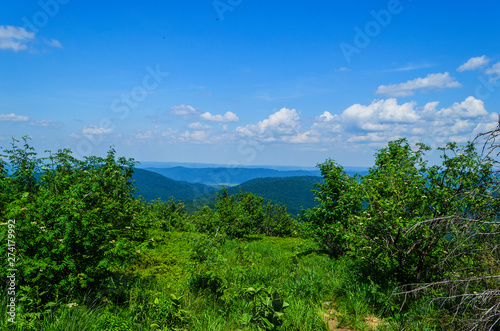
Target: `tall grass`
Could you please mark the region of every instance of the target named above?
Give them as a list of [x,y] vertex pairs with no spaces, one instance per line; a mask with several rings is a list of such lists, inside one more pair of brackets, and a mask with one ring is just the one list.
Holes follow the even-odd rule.
[[[364,277],[353,262],[347,259],[333,260],[319,251],[315,243],[308,239],[294,238],[276,238],[253,236],[248,238],[215,243],[198,234],[152,231],[150,245],[141,252],[139,258],[120,270],[115,270],[118,289],[102,300],[92,305],[81,303],[77,306],[68,302],[57,302],[42,312],[29,312],[28,305],[18,305],[17,325],[10,325],[5,318],[0,323],[0,329],[25,330],[187,330],[233,330],[254,329],[257,325],[245,325],[242,321],[244,314],[253,314],[252,305],[245,293],[247,288],[264,288],[278,292],[289,305],[284,311],[281,330],[328,330],[328,320],[335,320],[336,325],[358,330],[370,330],[375,327],[386,330],[432,330],[432,309],[426,310],[417,305],[410,313],[396,314],[384,309],[383,298],[388,294]],[[366,319],[377,315],[377,325],[369,324]],[[6,298],[4,294],[0,309],[5,316]]]

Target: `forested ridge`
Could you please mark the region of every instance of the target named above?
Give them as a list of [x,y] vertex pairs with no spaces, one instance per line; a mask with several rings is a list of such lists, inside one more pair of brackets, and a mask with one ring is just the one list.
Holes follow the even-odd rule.
[[[0,271],[3,282],[1,329],[21,330],[334,330],[338,328],[361,330],[500,330],[500,256],[499,213],[496,130],[480,135],[476,141],[462,145],[450,143],[439,149],[441,163],[432,166],[425,157],[431,148],[422,144],[410,145],[406,139],[394,140],[376,153],[374,164],[364,176],[348,174],[341,165],[330,159],[318,165],[323,179],[314,185],[315,203],[294,219],[284,205],[250,192],[269,179],[255,179],[247,183],[248,191],[224,188],[216,194],[214,206],[202,206],[188,214],[182,201],[138,198],[133,176],[140,173],[134,160],[118,156],[112,147],[106,157],[74,158],[68,149],[38,155],[26,137],[4,148],[0,162],[0,238],[4,257]],[[290,181],[274,177],[268,196],[285,189]],[[171,182],[189,197],[194,186]],[[313,178],[300,177],[305,186],[313,184]],[[207,190],[203,185],[196,190]]]
[[[235,186],[227,187],[228,192],[232,194],[243,193],[252,193],[263,198],[265,203],[269,202],[286,206],[288,212],[295,218],[300,214],[303,209],[310,209],[316,205],[313,192],[316,183],[322,182],[322,178],[314,176],[297,176],[293,177],[284,177],[256,178]],[[206,205],[214,209],[216,202],[216,197],[220,192],[220,188],[203,184],[172,180],[161,175],[147,170],[135,168],[132,179],[137,190],[134,195],[137,197],[141,196],[147,201],[159,199],[167,201],[171,198],[176,201],[182,201],[186,207],[186,211],[192,213]]]

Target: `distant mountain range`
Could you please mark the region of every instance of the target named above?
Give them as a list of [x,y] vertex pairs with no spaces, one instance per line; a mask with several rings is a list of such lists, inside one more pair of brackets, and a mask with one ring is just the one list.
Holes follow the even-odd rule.
[[283,171],[294,170],[300,170],[313,171],[318,169],[315,167],[285,166],[273,165],[226,165],[222,164],[202,163],[196,163],[174,162],[154,162],[144,161],[146,162],[141,162],[136,166],[139,168],[171,168],[175,167],[196,168],[261,168],[277,170]]
[[209,185],[222,186],[220,185],[233,186],[256,178],[277,177],[313,176],[320,176],[321,174],[319,170],[310,171],[300,170],[289,170],[285,171],[263,168],[240,168],[242,167],[233,168],[229,167],[225,168],[189,168],[177,166],[179,167],[163,168],[145,168],[145,170],[155,172],[169,178],[180,181],[184,181],[192,183],[199,183]]
[[[214,208],[216,201],[215,197],[222,185],[227,186],[229,194],[236,194],[240,192],[250,192],[264,198],[265,204],[269,201],[275,204],[286,205],[289,213],[294,215],[300,214],[301,210],[313,208],[316,204],[312,190],[316,190],[315,183],[323,181],[319,170],[310,171],[306,170],[279,170],[263,168],[190,168],[177,166],[168,168],[159,168],[135,169],[132,179],[138,189],[137,196],[141,195],[148,201],[159,199],[167,202],[170,197],[184,202],[187,210],[193,212],[205,205]],[[363,175],[367,172],[365,168],[352,168],[345,171],[351,175],[358,173]]]
[[[266,203],[270,201],[275,204],[286,205],[289,213],[293,215],[299,214],[302,208],[306,209],[314,207],[315,203],[314,196],[312,192],[315,183],[322,181],[322,178],[317,176],[297,176],[293,177],[254,178],[239,185],[227,188],[230,194],[236,194],[242,192],[250,192],[259,196],[263,197]],[[216,187],[198,183],[192,183],[174,180],[154,172],[142,169],[135,169],[132,179],[136,182],[134,184],[138,191],[135,196],[142,195],[147,202],[158,198],[164,201],[168,201],[170,197],[184,202],[188,211],[193,212],[205,205],[207,205],[213,208],[216,202],[215,197],[220,190]]]
[[142,169],[135,168],[132,178],[135,182],[135,186],[138,190],[137,195],[142,195],[146,201],[154,200],[159,198],[167,202],[170,197],[172,197],[177,200],[182,200],[182,201],[200,198],[211,192],[210,196],[215,195],[216,188],[202,184],[190,183],[183,181],[177,181],[166,177],[160,174]]

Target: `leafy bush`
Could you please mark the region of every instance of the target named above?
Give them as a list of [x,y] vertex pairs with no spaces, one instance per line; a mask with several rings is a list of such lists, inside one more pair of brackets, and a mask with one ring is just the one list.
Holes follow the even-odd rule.
[[[26,143],[24,148],[19,148],[13,144],[13,149],[4,151],[9,157],[13,175],[8,179],[15,183],[14,199],[7,207],[6,217],[15,221],[16,250],[18,275],[18,284],[22,285],[21,289],[32,297],[43,294],[40,304],[63,297],[81,298],[90,293],[106,295],[103,289],[111,277],[110,269],[131,257],[136,251],[136,246],[144,237],[144,223],[141,217],[143,210],[139,202],[132,197],[133,187],[129,181],[134,162],[123,158],[115,159],[115,151],[111,148],[106,158],[89,157],[82,161],[72,158],[70,150],[61,150],[45,159],[46,163],[38,174],[36,165],[43,161],[36,158],[36,154]],[[2,238],[5,239],[6,227],[2,226]],[[8,269],[2,264],[2,278]],[[38,181],[33,179],[39,177]]]
[[148,204],[151,211],[151,216],[154,221],[155,219],[155,226],[165,231],[187,231],[192,230],[188,221],[187,214],[184,210],[184,205],[181,201],[177,202],[171,197],[168,202],[164,202],[159,199],[155,200]]
[[[429,167],[423,157],[430,148],[419,143],[414,151],[404,138],[390,143],[376,154],[375,164],[363,178],[357,180],[347,175],[339,165],[329,160],[319,166],[325,180],[325,184],[318,184],[319,190],[316,194],[320,204],[305,214],[311,233],[331,255],[337,256],[348,253],[355,258],[364,259],[371,271],[384,279],[392,279],[400,283],[415,281],[420,282],[442,277],[445,272],[439,262],[445,259],[453,233],[446,220],[450,217],[473,217],[480,214],[488,213],[493,216],[500,211],[499,203],[493,204],[488,197],[495,192],[494,187],[496,179],[493,175],[491,163],[480,159],[472,143],[459,147],[455,144],[448,144],[443,150],[443,165]],[[448,261],[446,269],[450,271],[450,266],[462,260]],[[426,226],[416,226],[425,221]],[[470,232],[479,230],[472,227]]]
[[281,206],[277,204],[272,205],[269,201],[264,207],[264,218],[259,232],[268,236],[278,236],[282,237],[293,236],[297,235],[297,221],[293,219],[287,211],[286,206]]
[[263,198],[254,195],[250,193],[240,193],[236,195],[230,195],[225,187],[223,187],[221,194],[217,194],[217,198],[216,211],[215,215],[219,223],[220,230],[227,234],[230,238],[241,238],[254,232],[258,225],[262,223],[264,216],[262,208]]
[[314,192],[319,203],[317,206],[310,210],[305,211],[302,221],[306,221],[306,232],[320,243],[323,249],[332,256],[339,256],[345,253],[348,249],[348,239],[350,232],[350,218],[360,212],[361,204],[360,189],[357,181],[346,173],[341,166],[329,158],[323,163],[318,165],[324,179],[324,183],[316,183],[319,190]]

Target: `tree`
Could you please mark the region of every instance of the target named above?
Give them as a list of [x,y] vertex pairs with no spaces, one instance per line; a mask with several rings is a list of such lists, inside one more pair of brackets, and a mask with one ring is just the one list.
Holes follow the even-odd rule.
[[[27,155],[24,151],[33,149],[25,144],[22,150],[14,145],[12,149],[5,151],[9,157],[13,175],[10,180],[18,183],[16,198],[7,205],[6,218],[15,221],[16,241],[16,254],[19,258],[18,273],[20,287],[32,300],[46,292],[40,302],[46,302],[62,296],[82,297],[87,293],[95,293],[100,288],[106,285],[111,275],[111,267],[123,262],[133,254],[135,245],[144,238],[144,224],[141,216],[143,209],[133,196],[134,189],[130,180],[135,162],[122,158],[115,159],[115,151],[111,148],[106,158],[88,157],[83,161],[72,158],[70,150],[60,150],[54,155],[50,154],[41,168],[41,177],[33,182],[35,166],[30,166],[26,159]],[[40,164],[41,160],[35,158],[35,154],[29,154],[31,164]],[[3,274],[7,268],[2,268]]]
[[215,216],[219,223],[220,230],[227,234],[230,237],[239,238],[252,233],[262,224],[264,217],[263,209],[262,208],[263,198],[250,193],[241,193],[234,195],[229,195],[226,188],[223,186],[221,193],[217,195],[216,211]]
[[305,211],[303,218],[307,225],[307,232],[320,243],[323,249],[331,255],[336,257],[345,253],[348,249],[348,244],[347,239],[351,230],[349,219],[358,214],[361,208],[361,202],[359,192],[359,184],[356,179],[348,175],[339,164],[328,158],[324,163],[318,165],[324,179],[324,183],[318,183],[314,185],[319,189],[314,192],[318,201],[318,205],[311,210]]
[[[326,183],[317,185],[320,190],[316,193],[319,205],[305,214],[312,234],[333,257],[347,253],[356,259],[363,260],[373,274],[400,284],[440,280],[464,259],[473,259],[473,252],[458,259],[448,259],[451,245],[459,241],[455,231],[446,220],[455,217],[467,217],[487,213],[494,216],[498,211],[498,204],[491,204],[490,197],[495,191],[492,186],[496,182],[491,163],[482,161],[472,143],[460,147],[452,143],[443,148],[442,165],[428,166],[424,156],[430,148],[419,143],[414,151],[405,138],[390,142],[375,155],[375,164],[359,182],[344,173],[341,166],[329,160],[319,166]],[[469,228],[469,233],[480,233],[481,229]],[[475,248],[479,241],[467,241]]]
[[448,144],[448,149],[451,153],[451,157],[443,149],[443,168],[431,173],[433,191],[437,195],[444,194],[450,198],[444,200],[440,205],[434,208],[434,218],[426,219],[412,226],[407,232],[417,231],[431,227],[443,229],[448,235],[445,247],[447,255],[434,266],[442,271],[443,278],[437,281],[406,284],[400,287],[397,296],[410,296],[426,296],[451,312],[452,322],[456,322],[463,330],[498,330],[500,323],[500,225],[498,214],[500,210],[498,157],[499,153],[497,140],[500,135],[500,126],[490,131],[479,135],[474,142],[483,144],[482,155],[477,154],[472,144],[468,144],[463,151],[456,151],[456,144]]

